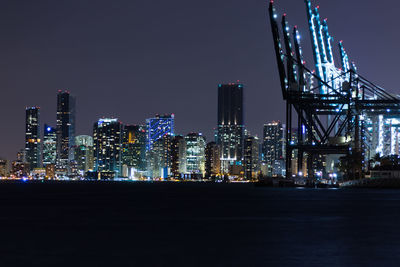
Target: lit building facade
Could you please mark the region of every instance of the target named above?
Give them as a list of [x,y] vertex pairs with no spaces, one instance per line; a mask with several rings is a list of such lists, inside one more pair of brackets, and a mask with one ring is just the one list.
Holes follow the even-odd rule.
[[203,135],[199,133],[191,133],[186,136],[185,135],[186,151],[186,173],[194,177],[203,178],[205,175],[205,151],[206,141]]
[[39,168],[41,167],[41,143],[40,136],[39,107],[27,107],[26,110],[26,119],[25,142],[25,159],[28,164],[29,162],[30,169]]
[[284,130],[284,126],[279,122],[272,122],[264,125],[263,133],[263,137],[262,154],[263,162],[268,165],[268,170],[267,175],[272,176],[284,176],[285,163],[284,156],[284,145],[285,141]]
[[126,173],[122,176],[129,177],[134,177],[136,172],[142,172],[146,170],[146,131],[145,126],[141,125],[125,125],[124,127],[122,141],[122,164],[124,169],[126,169]]
[[167,178],[171,175],[172,159],[172,150],[173,136],[167,134],[162,137],[154,142],[153,147],[148,153],[148,175],[153,178]]
[[[95,165],[94,167],[95,171],[99,173],[103,177],[119,177],[121,173],[121,131],[122,126],[118,119],[99,119],[99,121],[94,124],[93,131],[93,149],[94,161]],[[108,172],[111,175],[107,175]]]
[[152,150],[153,146],[154,143],[159,139],[166,135],[174,136],[174,114],[169,114],[165,115],[157,115],[153,118],[147,119],[146,122],[146,150],[148,151]]
[[257,137],[255,137],[249,136],[245,138],[244,145],[244,164],[245,178],[248,180],[253,180],[257,178],[260,171],[259,149],[259,141]]
[[230,165],[238,164],[240,165],[243,158],[244,123],[244,119],[243,112],[244,114],[243,99],[243,84],[220,84],[218,87],[218,122],[217,143],[221,148],[221,152],[222,168],[224,173],[229,172]]
[[69,162],[73,160],[73,156],[74,156],[72,148],[74,146],[75,136],[75,98],[67,91],[63,91],[59,90],[57,96],[57,124],[56,128],[57,140],[57,165],[61,168],[66,168],[69,166]]
[[45,124],[44,128],[43,145],[43,165],[44,167],[48,165],[49,164],[55,164],[56,162],[56,158],[57,138],[56,129],[46,124]]
[[92,136],[84,135],[79,135],[81,136],[76,136],[75,139],[74,156],[77,167],[78,172],[82,175],[88,171],[94,169],[94,163],[93,142],[93,138]]

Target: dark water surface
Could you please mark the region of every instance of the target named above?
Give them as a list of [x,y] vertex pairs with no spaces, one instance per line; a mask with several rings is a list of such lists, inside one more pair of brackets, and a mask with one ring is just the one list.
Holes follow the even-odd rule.
[[400,191],[390,190],[316,190],[257,188],[249,184],[231,185],[216,184],[134,183],[1,183],[0,188],[0,266],[400,266]]

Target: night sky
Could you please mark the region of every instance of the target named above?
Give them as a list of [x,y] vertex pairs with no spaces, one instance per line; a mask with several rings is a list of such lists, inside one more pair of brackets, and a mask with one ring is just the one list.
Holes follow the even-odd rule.
[[[284,120],[284,107],[279,86],[270,28],[266,15],[267,0],[204,0],[200,1],[182,0],[46,0],[2,0],[0,7],[0,87],[2,91],[0,103],[0,118],[2,122],[0,144],[0,156],[13,160],[18,149],[24,148],[25,106],[41,106],[41,124],[47,123],[54,126],[56,118],[56,94],[58,89],[67,89],[77,97],[77,134],[92,134],[92,125],[99,117],[108,116],[118,117],[123,123],[138,124],[157,113],[174,113],[176,117],[176,133],[185,134],[192,131],[204,133],[210,142],[217,120],[217,84],[240,80],[245,86],[245,122],[251,133],[261,135],[263,124],[270,120]],[[321,18],[328,18],[330,33],[335,39],[334,48],[342,39],[351,60],[355,61],[360,74],[395,93],[400,93],[398,78],[400,55],[399,51],[398,14],[400,2],[391,0],[319,0]],[[298,25],[302,34],[303,51],[311,69],[311,49],[306,21],[305,5],[303,0],[275,0],[279,14],[286,12],[291,26]]]

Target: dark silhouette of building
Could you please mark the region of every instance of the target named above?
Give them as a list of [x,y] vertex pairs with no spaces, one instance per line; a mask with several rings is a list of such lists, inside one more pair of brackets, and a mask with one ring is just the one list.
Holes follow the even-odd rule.
[[182,174],[186,173],[186,143],[184,137],[180,135],[174,137],[172,141],[171,156],[171,172],[172,176],[176,179],[180,179]]
[[67,91],[63,91],[59,90],[57,96],[57,124],[56,128],[57,136],[57,165],[61,168],[68,168],[69,162],[73,160],[73,152],[71,148],[74,146],[75,130],[75,98]]
[[219,145],[216,144],[216,142],[210,142],[206,145],[205,154],[206,159],[205,166],[206,178],[214,178],[220,175],[221,165],[220,155],[221,155],[220,149]]
[[244,145],[244,162],[245,178],[248,180],[252,180],[257,178],[259,171],[260,167],[259,162],[260,164],[259,157],[259,143],[258,138],[250,136],[249,136],[245,138]]

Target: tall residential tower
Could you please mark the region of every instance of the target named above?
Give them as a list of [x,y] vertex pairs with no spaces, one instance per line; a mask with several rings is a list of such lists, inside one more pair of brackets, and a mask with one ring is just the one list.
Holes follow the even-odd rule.
[[134,177],[136,172],[142,172],[146,170],[146,131],[144,125],[125,125],[122,134],[122,165],[125,172],[122,176],[129,177]]
[[166,115],[157,115],[153,118],[151,118],[146,120],[146,126],[147,130],[146,135],[147,135],[146,140],[146,150],[148,151],[152,150],[153,146],[154,143],[159,139],[166,135],[170,135],[173,136],[174,134],[174,114],[168,114]]
[[43,145],[43,165],[46,166],[50,164],[55,164],[56,162],[56,150],[57,138],[56,129],[46,124],[45,124],[44,128]]
[[82,175],[83,175],[88,171],[93,170],[94,166],[93,153],[93,137],[91,136],[84,135],[80,135],[75,137],[74,157],[77,165],[78,172]]
[[73,152],[71,148],[74,146],[75,130],[75,98],[67,91],[63,91],[59,90],[57,96],[57,125],[56,129],[57,135],[57,166],[64,168],[68,168],[69,162],[73,160]]
[[228,172],[230,165],[241,164],[243,157],[244,122],[243,90],[243,84],[229,83],[231,84],[220,84],[218,87],[218,123],[217,144],[220,145],[221,151],[222,168],[224,173]]
[[284,130],[284,125],[281,124],[281,122],[272,122],[264,125],[263,134],[263,144],[262,146],[263,162],[267,164],[268,168],[267,174],[271,176],[280,176],[284,175],[285,164],[284,155],[284,145],[285,141]]
[[40,137],[39,108],[37,107],[26,107],[26,120],[25,143],[25,160],[30,166],[30,170],[41,167],[41,142]]
[[95,170],[100,173],[108,173],[115,177],[119,177],[121,173],[121,138],[122,124],[116,119],[101,119],[94,124],[93,133],[93,145],[94,156]]

